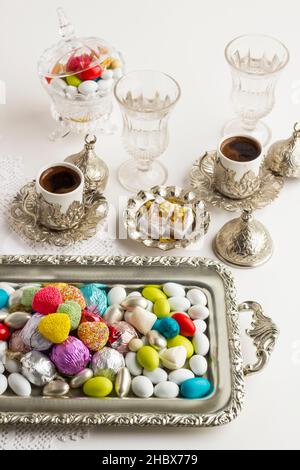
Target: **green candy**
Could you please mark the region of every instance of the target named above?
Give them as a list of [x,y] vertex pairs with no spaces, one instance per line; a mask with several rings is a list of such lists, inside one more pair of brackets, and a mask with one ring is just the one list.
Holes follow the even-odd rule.
[[155,349],[154,349],[150,346],[144,346],[138,350],[137,355],[137,360],[142,367],[147,370],[151,371],[159,367],[159,355]]
[[21,304],[25,307],[27,308],[31,308],[32,306],[32,302],[34,295],[41,289],[37,287],[29,287],[25,289],[24,288],[21,300]]
[[76,75],[74,75],[66,77],[66,80],[69,86],[73,86],[78,87],[82,82],[83,81],[79,79]]
[[167,342],[167,347],[170,348],[176,347],[178,346],[182,346],[186,349],[187,355],[187,359],[188,359],[192,356],[194,352],[194,348],[192,342],[185,337],[180,335],[178,335],[173,338],[168,339]]
[[143,297],[150,301],[154,303],[159,299],[165,299],[167,298],[165,294],[158,288],[154,286],[148,286],[144,288],[142,292]]
[[68,315],[70,319],[71,325],[71,330],[76,330],[79,325],[81,319],[82,311],[80,305],[74,301],[70,300],[65,302],[58,307],[57,313],[64,313]]
[[113,388],[113,384],[108,378],[104,377],[95,377],[90,379],[84,384],[83,389],[84,394],[88,396],[98,398],[102,398],[107,396],[111,393]]
[[154,305],[154,313],[158,316],[156,317],[161,318],[169,316],[170,312],[170,305],[167,299],[163,298],[158,298],[160,299],[157,299]]

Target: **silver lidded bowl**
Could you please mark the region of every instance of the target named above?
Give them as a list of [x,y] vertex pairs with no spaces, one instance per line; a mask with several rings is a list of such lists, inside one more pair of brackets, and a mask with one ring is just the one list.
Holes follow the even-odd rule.
[[192,191],[175,186],[156,186],[146,191],[141,190],[133,197],[128,200],[127,206],[124,212],[124,222],[129,238],[135,241],[143,243],[145,247],[158,248],[165,251],[177,248],[184,248],[204,237],[208,230],[210,221],[210,214],[207,212],[204,201],[201,199]]
[[267,155],[265,161],[267,168],[277,175],[284,176],[282,177],[300,178],[300,129],[298,123],[295,122],[292,136],[287,139],[278,141],[271,145]]

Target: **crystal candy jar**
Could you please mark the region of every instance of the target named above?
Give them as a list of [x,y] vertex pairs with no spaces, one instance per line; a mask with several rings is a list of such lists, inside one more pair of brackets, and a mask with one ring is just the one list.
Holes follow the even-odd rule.
[[171,111],[179,99],[181,92],[178,83],[171,77],[161,72],[144,70],[132,72],[122,77],[115,86],[115,96],[120,105],[123,116],[123,140],[125,148],[134,159],[125,162],[119,169],[119,181],[125,188],[131,191],[136,191],[142,188],[147,189],[156,185],[161,185],[165,183],[167,178],[167,169],[160,163],[155,160],[166,150],[169,141],[168,122]]
[[53,139],[66,135],[71,131],[77,133],[111,132],[112,128],[110,117],[112,110],[112,92],[115,81],[121,77],[124,65],[119,53],[105,41],[96,37],[76,38],[73,27],[64,14],[63,10],[58,8],[59,30],[62,40],[52,47],[46,50],[40,59],[38,65],[38,72],[43,86],[52,99],[52,115],[61,125],[57,131],[52,134]]
[[233,87],[231,96],[234,110],[238,117],[227,123],[224,129],[224,135],[250,134],[257,138],[264,146],[269,142],[271,135],[271,131],[260,119],[264,117],[270,113],[274,105],[275,99],[275,87],[281,71],[285,68],[289,59],[289,53],[286,47],[276,39],[267,36],[259,35],[245,35],[232,40],[227,46],[225,50],[225,56],[231,70]]

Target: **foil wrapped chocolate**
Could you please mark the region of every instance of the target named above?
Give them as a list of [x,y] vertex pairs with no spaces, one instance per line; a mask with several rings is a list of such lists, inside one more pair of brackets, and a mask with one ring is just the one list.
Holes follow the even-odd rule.
[[105,292],[103,289],[106,287],[102,284],[98,284],[92,283],[94,284],[88,284],[82,287],[81,286],[81,291],[85,299],[87,307],[95,307],[101,316],[105,313],[108,304],[107,301],[107,297]]
[[8,305],[9,307],[9,311],[12,312],[19,310],[22,306],[21,302],[23,294],[23,290],[22,289],[18,289],[10,295]]
[[60,373],[69,376],[73,376],[77,374],[86,367],[89,362],[90,362],[91,356],[89,349],[85,346],[81,340],[73,336],[69,336],[63,343],[54,345],[51,351],[50,356],[51,359]]
[[80,323],[87,322],[98,322],[102,321],[102,317],[98,314],[100,313],[95,313],[87,308],[88,309],[83,310],[82,313]]
[[131,384],[131,375],[127,367],[122,367],[118,372],[116,377],[115,388],[116,394],[121,398],[128,396],[130,390]]
[[109,347],[105,347],[94,354],[91,362],[93,371],[95,376],[100,376],[105,377],[114,382],[116,375],[121,368],[125,366],[125,361],[123,355],[116,350]]
[[128,323],[124,321],[119,321],[109,326],[110,334],[109,339],[109,343],[112,348],[123,354],[129,351],[128,346],[129,342],[133,339],[138,337],[136,330]]
[[39,386],[43,386],[55,379],[56,374],[56,370],[54,365],[48,357],[44,354],[38,351],[31,351],[26,354],[22,357],[20,361],[22,366],[22,374],[33,384]]
[[32,349],[39,351],[45,351],[49,349],[52,345],[52,344],[49,340],[42,336],[38,329],[39,322],[44,318],[44,315],[34,314],[27,322],[23,329],[21,331],[20,335],[25,345]]
[[9,342],[9,349],[14,352],[17,352],[25,354],[31,350],[31,348],[25,344],[22,338],[21,334],[22,330],[15,330],[11,335]]

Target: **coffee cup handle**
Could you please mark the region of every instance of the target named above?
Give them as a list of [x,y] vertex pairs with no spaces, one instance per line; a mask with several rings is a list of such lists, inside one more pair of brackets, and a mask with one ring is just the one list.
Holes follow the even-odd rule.
[[[211,162],[212,154],[206,152],[202,157],[199,162],[199,170],[202,176],[204,177],[210,181],[214,178],[214,169],[212,172],[212,167]],[[214,155],[213,158],[215,158]]]

